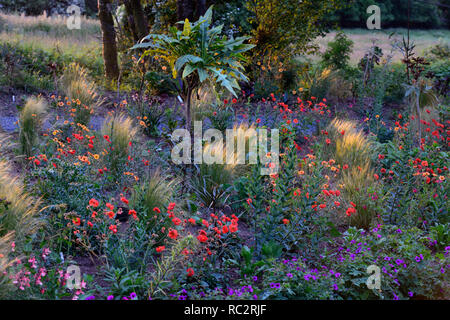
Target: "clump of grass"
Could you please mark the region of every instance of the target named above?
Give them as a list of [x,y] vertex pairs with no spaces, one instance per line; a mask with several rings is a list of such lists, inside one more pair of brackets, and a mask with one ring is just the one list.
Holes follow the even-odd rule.
[[[216,208],[221,206],[226,201],[230,185],[233,179],[233,171],[234,165],[223,163],[221,164],[217,163],[209,164],[203,163],[195,166],[197,171],[195,175],[192,179],[190,185],[193,191],[202,203],[209,208]],[[213,154],[222,154],[225,162],[225,152],[223,144],[217,143],[209,144],[204,147],[204,151]]]
[[116,176],[120,174],[124,163],[126,160],[129,153],[129,148],[137,133],[137,129],[132,119],[123,114],[118,115],[112,115],[106,118],[101,129],[101,133],[104,139],[105,149],[107,152],[106,158],[108,162],[108,167]]
[[19,132],[20,149],[21,153],[29,157],[31,156],[34,148],[38,142],[39,131],[41,127],[45,113],[46,113],[47,105],[44,99],[40,98],[35,98],[33,97],[28,100],[20,114],[19,121],[19,126],[20,134]]
[[10,170],[6,162],[2,161],[0,164],[0,236],[4,236],[10,232],[14,232],[16,241],[24,240],[24,237],[35,232],[39,225],[37,218],[38,209],[40,202],[36,200],[24,191],[24,187],[18,180],[10,175]]
[[[246,124],[234,125],[233,131],[234,133],[234,145],[236,146],[240,143],[245,142],[244,148],[234,148],[234,154],[230,161],[227,161],[227,149],[224,142],[215,142],[204,145],[203,154],[208,154],[217,159],[222,159],[222,163],[215,163],[209,164],[204,162],[196,166],[197,174],[193,178],[190,185],[195,194],[204,205],[211,208],[218,208],[226,202],[233,181],[236,176],[245,174],[249,167],[248,163],[250,152],[250,134],[255,128]],[[245,163],[237,163],[240,158]]]
[[343,172],[340,182],[343,186],[342,193],[343,197],[348,203],[353,202],[356,206],[356,212],[350,215],[350,225],[360,228],[368,229],[378,213],[378,204],[381,200],[380,198],[379,186],[374,177],[374,172],[367,161],[365,165],[352,168]]
[[328,135],[326,136],[330,141],[329,145],[325,143],[325,155],[335,160],[339,164],[344,165],[346,164],[351,167],[356,166],[361,166],[366,163],[370,162],[370,158],[372,147],[371,143],[362,131],[357,129],[354,121],[334,119],[327,128]]
[[94,82],[90,81],[87,74],[87,70],[76,63],[71,63],[65,70],[63,75],[60,80],[60,88],[65,95],[74,103],[72,108],[74,116],[74,122],[87,126],[89,125],[91,115],[94,111],[101,103],[101,102],[97,93],[98,89]]
[[175,186],[178,182],[178,181],[174,179],[170,180],[162,175],[160,170],[158,169],[153,172],[150,175],[140,186],[134,189],[131,199],[131,206],[134,208],[143,208],[145,215],[153,215],[152,209],[156,207],[161,209],[166,207],[174,192]]

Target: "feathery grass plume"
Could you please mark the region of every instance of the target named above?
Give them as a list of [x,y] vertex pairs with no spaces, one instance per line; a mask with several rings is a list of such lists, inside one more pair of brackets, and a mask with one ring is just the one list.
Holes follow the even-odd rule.
[[0,238],[0,299],[8,299],[13,288],[12,284],[8,278],[8,275],[4,273],[9,266],[15,261],[9,258],[9,253],[11,250],[11,244],[13,240],[13,233],[11,232]]
[[9,232],[14,231],[16,242],[23,240],[25,236],[29,235],[36,231],[40,224],[40,223],[37,217],[40,202],[32,197],[24,191],[24,188],[17,178],[13,178],[10,173],[10,169],[6,162],[2,161],[0,164],[0,236],[4,236]]
[[356,206],[356,212],[350,215],[350,225],[360,228],[369,229],[370,226],[377,214],[377,203],[381,202],[378,182],[374,179],[374,170],[370,168],[370,163],[366,162],[363,166],[354,166],[349,170],[343,171],[343,173],[339,183],[343,185],[342,193],[343,197],[348,203],[353,202]]
[[39,131],[43,122],[47,107],[46,101],[41,98],[37,98],[31,97],[26,103],[23,109],[20,114],[19,119],[19,138],[21,150],[20,149],[21,153],[29,157],[32,155],[34,148],[38,142]]
[[136,126],[131,118],[123,114],[111,115],[106,118],[101,129],[101,133],[104,138],[104,144],[108,153],[106,158],[108,162],[108,167],[113,173],[117,175],[121,173],[120,171],[129,153],[129,148],[138,131]]
[[165,289],[174,277],[174,274],[179,270],[185,272],[182,267],[184,262],[187,258],[182,253],[183,249],[187,249],[194,252],[197,247],[199,242],[191,235],[189,235],[177,241],[174,245],[156,264],[156,268],[151,277],[150,284],[148,291],[148,299],[153,298],[152,299],[166,296],[168,293]]
[[91,81],[89,79],[86,69],[75,63],[71,63],[65,70],[63,75],[60,80],[60,88],[65,95],[73,102],[71,109],[74,109],[74,122],[88,126],[91,115],[94,111],[102,102],[101,102],[97,93],[98,89],[96,85]]
[[372,144],[361,130],[356,129],[356,125],[353,121],[334,119],[327,128],[328,135],[325,137],[330,140],[330,144],[325,144],[324,149],[324,156],[328,156],[329,159],[334,159],[339,164],[344,165],[346,164],[350,166],[361,166],[370,161],[370,156],[372,148]]
[[[226,200],[233,182],[234,177],[245,174],[249,170],[248,159],[250,152],[250,145],[249,141],[252,133],[256,135],[256,131],[254,125],[242,124],[234,126],[233,130],[234,136],[233,140],[235,146],[243,142],[246,144],[240,148],[235,147],[232,161],[227,161],[227,152],[225,142],[215,142],[205,145],[203,149],[203,155],[210,155],[218,159],[222,159],[222,163],[213,163],[211,164],[205,163],[205,158],[201,164],[196,165],[197,173],[193,178],[190,185],[192,189],[197,196],[207,207],[214,208],[220,207]],[[238,159],[245,160],[242,164],[238,163]]]
[[0,161],[5,160],[3,161],[8,160],[8,156],[13,154],[14,148],[16,148],[17,144],[11,141],[11,140],[8,136],[1,133],[0,134]]
[[143,214],[148,215],[153,215],[152,209],[156,207],[161,209],[167,206],[174,192],[176,184],[180,181],[173,179],[171,180],[162,175],[160,169],[156,169],[140,186],[134,189],[130,201],[131,207],[136,208],[142,207],[144,210]]

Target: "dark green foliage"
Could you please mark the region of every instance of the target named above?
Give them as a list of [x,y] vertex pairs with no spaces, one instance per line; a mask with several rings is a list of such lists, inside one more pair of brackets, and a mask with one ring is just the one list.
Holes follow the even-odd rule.
[[337,70],[345,70],[348,66],[350,59],[350,55],[352,51],[353,41],[346,36],[346,34],[342,32],[338,32],[335,37],[334,41],[329,42],[327,49],[322,56],[322,62],[326,67],[330,67]]
[[343,9],[337,11],[327,19],[331,22],[337,23],[339,26],[347,28],[366,28],[366,21],[370,15],[365,12],[370,5],[378,5],[381,10],[381,28],[404,27],[408,27],[408,1],[411,3],[410,18],[410,27],[415,28],[445,28],[448,17],[445,16],[445,7],[437,5],[430,1],[412,0],[380,0],[376,1],[372,0],[352,0],[350,5]]

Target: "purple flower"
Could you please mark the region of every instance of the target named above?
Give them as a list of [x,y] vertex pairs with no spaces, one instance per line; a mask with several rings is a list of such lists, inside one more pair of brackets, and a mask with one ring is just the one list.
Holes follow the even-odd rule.
[[257,276],[253,276],[252,279],[255,283],[258,279],[258,277]]
[[132,292],[129,297],[130,297],[130,299],[134,300],[135,298],[136,300],[137,296],[135,292]]
[[109,295],[107,298],[107,300],[113,300],[114,298],[114,296],[113,295]]
[[408,292],[408,296],[411,297],[413,297],[414,293],[413,295],[413,292],[409,291],[411,292]]
[[338,289],[338,288],[337,284],[333,284],[333,290],[337,291]]
[[85,300],[95,300],[95,296],[92,295],[87,297],[86,296]]
[[293,277],[292,273],[288,273],[287,276],[287,277],[292,278]]

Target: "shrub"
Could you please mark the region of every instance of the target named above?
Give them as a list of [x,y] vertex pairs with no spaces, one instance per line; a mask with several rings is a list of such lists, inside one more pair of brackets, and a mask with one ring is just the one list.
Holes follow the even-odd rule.
[[21,153],[29,157],[32,155],[33,150],[36,145],[38,141],[39,130],[40,130],[47,107],[45,100],[41,99],[34,98],[30,98],[25,105],[23,109],[20,114],[19,121],[19,136],[21,151],[20,149]]
[[330,67],[336,70],[346,70],[347,67],[350,60],[350,55],[352,51],[353,41],[341,31],[336,34],[334,41],[329,41],[327,50],[323,53],[322,58],[322,62],[326,67]]

